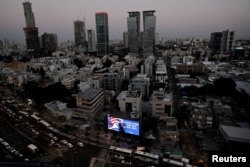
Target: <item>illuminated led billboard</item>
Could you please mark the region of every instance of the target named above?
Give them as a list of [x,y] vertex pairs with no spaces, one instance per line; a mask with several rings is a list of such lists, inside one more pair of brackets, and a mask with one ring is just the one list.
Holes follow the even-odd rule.
[[113,117],[107,117],[108,121],[107,120],[108,125],[108,129],[120,132],[124,132],[125,133],[139,136],[139,122],[135,121],[133,121],[125,119]]

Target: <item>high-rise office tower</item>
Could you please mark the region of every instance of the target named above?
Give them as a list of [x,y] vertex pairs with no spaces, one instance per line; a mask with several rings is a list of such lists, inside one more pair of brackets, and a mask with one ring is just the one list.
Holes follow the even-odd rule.
[[30,5],[33,5],[29,2],[23,2],[24,14],[25,15],[26,27],[36,27],[35,24],[34,14],[32,10],[32,6]]
[[39,52],[40,48],[39,41],[38,33],[38,29],[35,24],[35,20],[34,15],[32,11],[31,3],[29,2],[23,2],[24,14],[26,23],[26,27],[23,28],[23,29],[25,33],[26,42],[27,48],[29,52]]
[[127,19],[128,35],[128,52],[132,55],[138,55],[140,46],[140,12],[136,11],[134,12],[128,12],[129,16]]
[[74,31],[75,45],[78,46],[85,46],[86,44],[86,35],[85,26],[85,22],[80,20],[76,20],[75,22],[74,20]]
[[234,42],[235,31],[230,30],[226,30],[222,32],[221,46],[220,51],[222,53],[229,53],[233,50]]
[[211,54],[213,55],[215,54],[219,54],[220,52],[221,40],[222,36],[222,32],[213,32],[215,33],[211,33],[210,46],[211,50]]
[[88,39],[88,51],[92,51],[90,52],[95,51],[96,51],[96,44],[95,35],[95,31],[91,29],[89,29],[88,31],[87,29]]
[[109,37],[108,20],[108,14],[105,12],[97,12],[95,15],[96,22],[96,26],[97,42],[97,47],[98,55],[100,56],[105,55],[109,53]]
[[230,53],[233,49],[234,45],[234,41],[235,31],[227,30],[226,30],[222,32],[217,32],[211,33],[210,46],[212,55],[217,54]]
[[154,54],[155,40],[155,34],[156,20],[156,16],[154,14],[155,11],[153,10],[149,10],[151,11],[143,11],[143,26],[144,30],[143,35],[143,49],[144,55],[149,56],[147,55],[152,55]]

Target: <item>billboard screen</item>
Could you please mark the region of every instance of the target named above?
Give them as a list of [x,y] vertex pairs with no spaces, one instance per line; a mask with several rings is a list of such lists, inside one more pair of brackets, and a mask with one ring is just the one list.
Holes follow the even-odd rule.
[[139,122],[135,121],[133,121],[125,119],[114,117],[107,117],[108,121],[107,120],[108,125],[108,129],[120,132],[124,132],[125,133],[139,136]]

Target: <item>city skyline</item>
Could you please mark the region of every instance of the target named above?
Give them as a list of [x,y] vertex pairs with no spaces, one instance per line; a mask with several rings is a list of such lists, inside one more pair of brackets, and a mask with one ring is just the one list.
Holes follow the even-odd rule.
[[[122,39],[123,32],[127,31],[127,22],[128,12],[133,11],[137,11],[141,12],[147,10],[155,10],[156,22],[156,32],[160,33],[160,37],[165,37],[168,39],[195,37],[209,39],[212,32],[217,32],[229,29],[234,30],[236,38],[250,38],[250,22],[249,18],[250,12],[248,9],[250,5],[250,1],[246,0],[235,1],[233,0],[222,0],[218,1],[214,0],[206,1],[191,0],[182,2],[170,0],[159,0],[155,1],[141,0],[129,0],[125,1],[117,0],[108,0],[104,1],[92,0],[87,0],[83,1],[77,0],[72,1],[62,0],[58,3],[60,1],[49,1],[47,0],[39,1],[29,0],[32,4],[32,8],[36,22],[36,25],[39,29],[39,36],[46,32],[49,33],[56,33],[58,37],[59,42],[69,40],[74,41],[74,28],[72,24],[73,20],[85,20],[86,30],[91,29],[95,30],[95,12],[107,12],[109,16],[110,39]],[[25,27],[25,20],[22,3],[26,1],[14,0],[11,1],[5,0],[0,1],[0,20],[1,26],[0,39],[8,38],[10,40],[25,44],[25,37],[23,31],[23,27]],[[141,32],[143,26],[141,21]]]

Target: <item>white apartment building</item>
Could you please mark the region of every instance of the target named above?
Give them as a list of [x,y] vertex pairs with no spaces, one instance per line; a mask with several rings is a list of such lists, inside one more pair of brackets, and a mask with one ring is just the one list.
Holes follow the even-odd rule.
[[144,66],[145,64],[145,69],[144,73],[148,75],[148,77],[152,77],[153,75],[153,67],[155,59],[154,56],[149,56],[146,60],[145,58]]
[[74,88],[75,82],[76,81],[75,77],[72,76],[68,76],[64,78],[61,80],[61,82],[67,89],[71,89]]
[[130,87],[133,89],[135,89],[140,90],[140,91],[142,95],[142,97],[149,97],[149,90],[150,84],[150,80],[149,76],[148,78],[146,74],[137,74],[137,76],[131,79],[130,83]]
[[60,101],[54,101],[47,103],[44,105],[54,116],[60,118],[58,117],[63,117],[67,120],[70,120],[72,116],[72,111],[71,109],[66,107],[67,103],[64,103]]
[[88,88],[83,92],[77,93],[79,94],[73,95],[76,97],[77,109],[73,114],[76,117],[80,117],[85,119],[89,121],[92,121],[95,115],[103,110],[104,102],[104,96],[103,89]]
[[102,85],[103,75],[99,76],[93,76],[88,78],[88,82],[90,83],[90,87],[93,88],[102,88]]
[[139,113],[141,116],[141,93],[138,91],[134,91],[130,90],[128,91],[124,91],[120,92],[120,93],[117,97],[118,102],[119,106],[121,112],[125,112],[129,113],[133,111],[135,111]]
[[164,61],[162,60],[157,60],[156,65],[156,69],[155,80],[161,83],[166,83],[168,81],[168,77],[166,65]]
[[172,94],[166,94],[164,90],[162,89],[161,89],[157,91],[153,91],[153,93],[152,98],[150,102],[152,106],[152,115],[153,117],[157,117],[161,120],[163,120],[167,117],[173,116],[172,115],[172,105],[173,101]]
[[88,81],[79,81],[81,82],[77,85],[79,90],[81,91],[79,92],[83,92],[87,89],[90,88],[90,82]]
[[110,72],[121,72],[125,64],[125,62],[116,62],[116,63],[111,65],[110,70]]
[[80,68],[78,72],[79,74],[79,80],[82,81],[87,80],[89,76],[91,76],[93,73],[92,69],[89,67],[84,67]]
[[132,79],[130,77],[130,73],[133,72],[137,71],[137,68],[133,66],[127,65],[125,66],[124,66],[123,70],[123,74],[125,79]]
[[137,58],[133,56],[130,56],[127,60],[129,65],[132,66],[136,67],[140,60]]

